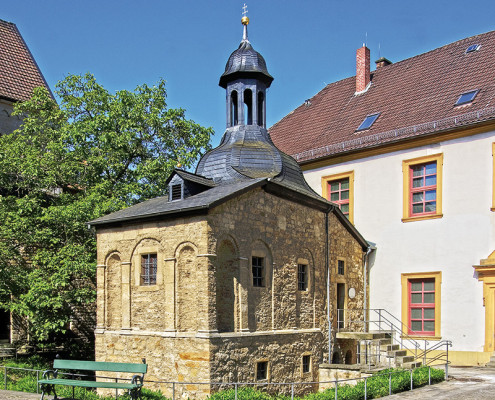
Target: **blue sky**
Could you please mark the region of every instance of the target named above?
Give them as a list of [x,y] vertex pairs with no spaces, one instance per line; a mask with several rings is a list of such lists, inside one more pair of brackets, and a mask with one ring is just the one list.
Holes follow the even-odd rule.
[[[167,81],[169,107],[184,107],[188,117],[205,126],[212,126],[216,133],[212,143],[218,144],[225,129],[225,92],[217,85],[230,53],[236,49],[242,37],[241,11],[244,1],[230,0],[140,0],[16,0],[1,2],[0,19],[16,23],[51,87],[69,73],[83,74],[90,71],[102,85],[112,92],[121,89],[132,90],[141,83],[153,84],[161,77]],[[269,127],[328,84],[355,74],[355,52],[365,41],[370,49],[372,62],[382,55],[394,62],[419,54],[460,39],[495,29],[495,2],[491,0],[436,0],[407,2],[399,0],[252,0],[247,2],[250,17],[249,38],[254,48],[264,56],[270,73],[275,79],[267,95],[267,118]]]

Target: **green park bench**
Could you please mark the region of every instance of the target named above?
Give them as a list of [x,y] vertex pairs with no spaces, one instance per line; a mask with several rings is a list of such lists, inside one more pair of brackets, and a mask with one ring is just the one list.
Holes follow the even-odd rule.
[[[103,362],[55,359],[53,365],[53,370],[44,371],[42,379],[37,382],[41,387],[41,400],[44,399],[45,394],[53,393],[54,399],[58,399],[55,389],[55,385],[59,385],[72,386],[74,399],[74,387],[120,389],[127,390],[133,400],[139,398],[143,384],[144,375],[147,371],[147,365],[143,358],[143,363],[125,363]],[[76,371],[91,371],[118,372],[131,373],[135,374],[130,381],[119,382],[114,378],[115,382],[90,380],[87,376],[80,379],[75,379],[76,375]],[[74,372],[65,372],[70,369]],[[63,373],[58,370],[64,370]]]

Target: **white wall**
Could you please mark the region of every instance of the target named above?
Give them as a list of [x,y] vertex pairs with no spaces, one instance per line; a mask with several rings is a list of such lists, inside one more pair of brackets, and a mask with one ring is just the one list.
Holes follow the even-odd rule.
[[[321,195],[321,177],[354,170],[354,224],[367,240],[377,243],[376,260],[371,269],[370,308],[384,308],[401,319],[401,273],[442,271],[441,302],[441,336],[454,342],[453,350],[482,351],[484,343],[484,308],[482,302],[482,283],[475,277],[473,267],[495,250],[494,232],[495,222],[495,213],[491,212],[493,167],[492,144],[495,140],[495,132],[473,136],[367,158],[305,172],[308,183]],[[437,153],[443,153],[443,218],[402,223],[403,188],[402,161]]]

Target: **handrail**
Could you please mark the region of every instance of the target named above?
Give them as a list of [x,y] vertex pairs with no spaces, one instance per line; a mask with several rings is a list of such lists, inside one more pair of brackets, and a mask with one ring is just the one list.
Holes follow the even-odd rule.
[[[351,311],[355,312],[357,310],[345,309],[337,309],[337,331],[341,331],[342,329],[351,328],[352,325],[362,325],[364,332],[369,332],[370,325],[376,326],[379,333],[385,332],[390,333],[390,337],[392,344],[396,343],[400,344],[401,349],[405,350],[413,354],[415,361],[422,361],[424,365],[436,361],[445,357],[447,366],[449,364],[448,357],[448,347],[452,346],[451,340],[443,340],[434,344],[430,347],[430,342],[426,339],[418,339],[410,335],[411,332],[405,324],[386,309],[379,308],[367,310],[379,319],[370,318],[366,320],[366,311],[364,320],[345,320],[345,314],[350,315],[346,311]],[[430,352],[438,349],[446,345],[446,352],[442,353],[431,358],[426,357]],[[378,346],[376,355],[379,363],[380,361],[380,351]],[[404,345],[404,342],[409,342],[411,349]],[[397,333],[400,337],[400,340],[396,337]],[[422,345],[419,341],[424,344],[424,350]]]

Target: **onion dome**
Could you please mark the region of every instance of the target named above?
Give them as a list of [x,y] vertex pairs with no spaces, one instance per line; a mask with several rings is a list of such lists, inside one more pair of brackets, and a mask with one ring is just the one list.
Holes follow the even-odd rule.
[[250,21],[246,16],[242,20],[244,27],[244,33],[243,38],[237,50],[234,51],[230,56],[226,64],[225,71],[220,78],[219,85],[224,88],[227,88],[227,83],[237,79],[248,78],[256,79],[264,82],[267,88],[269,87],[274,78],[268,73],[266,63],[262,55],[253,49],[253,48],[247,37],[247,25]]

